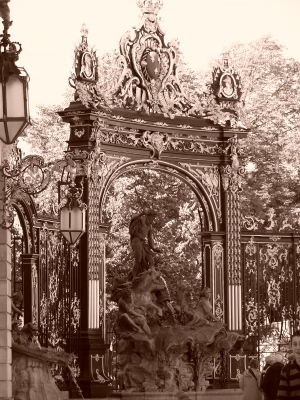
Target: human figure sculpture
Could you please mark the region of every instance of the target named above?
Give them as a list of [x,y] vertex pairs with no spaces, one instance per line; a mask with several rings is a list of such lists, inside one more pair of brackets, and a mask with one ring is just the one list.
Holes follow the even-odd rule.
[[21,333],[20,328],[20,326],[22,322],[20,318],[21,317],[23,317],[23,311],[21,311],[23,300],[23,296],[21,292],[15,292],[12,296],[11,308],[12,316],[12,339],[15,340],[18,338]]
[[211,323],[209,322],[216,322],[218,321],[215,317],[212,312],[212,306],[210,301],[211,295],[211,289],[207,287],[206,287],[201,291],[200,295],[200,299],[194,311],[194,315],[193,320],[188,323],[187,325],[197,326],[201,326],[206,325]]
[[227,75],[223,81],[225,85],[224,85],[223,89],[223,93],[227,96],[229,97],[230,96],[234,93],[233,92],[232,79],[228,76]]
[[152,236],[152,223],[156,215],[153,211],[149,210],[148,211],[144,210],[142,213],[136,214],[132,216],[129,228],[131,244],[135,258],[135,262],[132,271],[132,278],[134,278],[140,273],[149,269],[154,269],[154,262],[151,250],[158,253],[161,253],[161,250],[155,247]]
[[191,310],[190,309],[188,303],[186,299],[186,292],[187,288],[185,284],[184,283],[180,285],[179,286],[176,292],[176,304],[174,308],[177,314],[179,321],[183,326],[188,324],[189,321],[193,319],[194,315],[193,311]]
[[[129,328],[129,329],[141,334],[146,334],[150,339],[152,335],[151,331],[147,323],[145,316],[139,312],[135,310],[133,298],[131,289],[125,288],[123,293],[118,302],[119,310],[119,325],[125,328]],[[139,306],[140,311],[142,306]],[[146,309],[143,310],[146,312]]]
[[12,306],[11,304],[12,310],[12,318],[18,320],[19,318],[19,316],[23,316],[23,312],[21,310],[22,305],[23,301],[23,296],[21,292],[15,292],[12,296]]

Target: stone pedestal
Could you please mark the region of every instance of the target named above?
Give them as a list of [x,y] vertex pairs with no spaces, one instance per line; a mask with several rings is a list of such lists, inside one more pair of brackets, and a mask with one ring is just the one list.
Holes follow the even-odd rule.
[[[242,400],[242,389],[221,389],[219,390],[208,390],[204,392],[186,392],[186,393],[190,400]],[[156,392],[134,393],[127,393],[123,392],[125,393],[121,393],[121,399],[124,400],[178,400],[177,392]]]
[[55,362],[60,362],[56,358],[54,354],[47,352],[47,349],[34,349],[13,343],[12,377],[12,394],[15,399],[24,400],[63,400],[61,393],[57,387],[51,374],[51,364]]

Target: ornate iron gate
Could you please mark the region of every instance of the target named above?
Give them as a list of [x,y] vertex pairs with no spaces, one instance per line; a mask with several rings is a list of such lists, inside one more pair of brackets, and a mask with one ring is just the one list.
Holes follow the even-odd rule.
[[41,332],[41,344],[46,347],[50,346],[70,352],[76,351],[80,323],[80,281],[78,278],[79,259],[78,248],[71,248],[62,235],[57,231],[41,228],[39,231],[39,287],[40,311],[38,320]]
[[278,232],[273,234],[252,232],[251,234],[243,232],[241,243],[242,251],[243,289],[244,323],[244,329],[249,347],[250,354],[258,356],[262,363],[266,355],[279,351],[285,353],[289,350],[290,336],[294,330],[299,329],[300,317],[300,234]]
[[[81,298],[79,252],[78,247],[71,247],[59,230],[57,215],[38,214],[34,195],[45,190],[50,181],[51,175],[49,166],[44,164],[44,160],[37,156],[28,156],[22,159],[19,149],[15,147],[11,153],[10,162],[4,163],[4,170],[6,178],[5,211],[2,226],[12,230],[12,294],[21,291],[23,295],[23,303],[17,305],[24,309],[24,323],[33,322],[37,323],[39,327],[39,341],[42,346],[55,348],[59,351],[64,351],[78,355],[79,351],[80,324],[81,320],[80,306]],[[76,363],[72,366],[75,377],[80,373],[78,365]],[[63,371],[56,372],[61,375]]]

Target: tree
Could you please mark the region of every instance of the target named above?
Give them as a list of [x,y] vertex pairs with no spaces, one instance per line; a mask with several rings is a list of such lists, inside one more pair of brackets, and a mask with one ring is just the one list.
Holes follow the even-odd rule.
[[190,289],[191,302],[195,301],[201,288],[201,243],[198,202],[193,192],[187,189],[185,184],[173,176],[153,170],[135,170],[125,174],[114,182],[110,188],[105,205],[105,214],[106,220],[110,225],[106,258],[107,264],[107,289],[109,293],[113,278],[116,273],[126,277],[133,266],[134,260],[130,244],[129,227],[131,216],[148,207],[158,213],[153,223],[156,245],[162,249],[163,253],[155,256],[155,266],[161,273],[167,283],[172,299],[175,300],[175,292],[178,287],[178,283],[185,280]]
[[239,118],[252,132],[243,144],[248,163],[247,168],[246,182],[244,188],[242,208],[245,214],[253,214],[260,217],[270,208],[274,208],[275,212],[283,218],[300,206],[300,192],[298,168],[299,162],[300,136],[300,114],[299,110],[300,94],[300,63],[290,58],[286,58],[283,53],[284,48],[269,36],[267,36],[248,44],[235,44],[228,49],[231,57],[232,63],[240,74],[243,87],[242,105],[239,110]]
[[50,106],[38,105],[39,111],[38,116],[32,119],[31,124],[25,131],[23,138],[26,143],[31,147],[32,153],[42,156],[46,162],[48,162],[63,158],[64,151],[67,150],[67,145],[66,141],[68,140],[69,132],[69,126],[61,121],[61,119],[56,112],[62,110],[63,106],[49,105]]

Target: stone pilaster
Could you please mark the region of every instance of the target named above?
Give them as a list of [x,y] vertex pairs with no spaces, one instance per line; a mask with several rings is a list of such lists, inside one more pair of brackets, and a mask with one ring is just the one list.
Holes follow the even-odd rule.
[[[11,331],[11,238],[10,231],[0,228],[0,400],[8,399],[12,399],[12,352],[11,345],[12,340]],[[0,172],[0,222],[2,221],[3,209],[4,177],[1,170]]]

